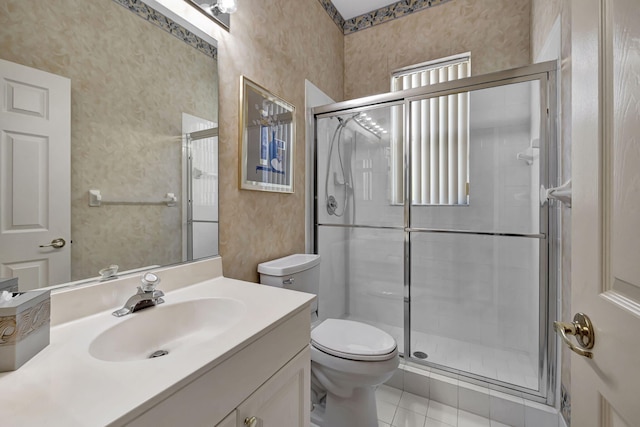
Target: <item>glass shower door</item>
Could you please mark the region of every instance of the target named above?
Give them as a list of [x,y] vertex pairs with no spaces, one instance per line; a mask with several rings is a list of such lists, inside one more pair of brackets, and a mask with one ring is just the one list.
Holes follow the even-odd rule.
[[[321,288],[319,294],[319,318],[342,318],[361,321],[378,327],[388,332],[402,345],[404,337],[404,271],[403,252],[405,235],[404,226],[404,208],[402,198],[403,158],[403,104],[391,106],[380,106],[331,115],[317,120],[316,175],[317,179],[315,225],[316,232],[315,241],[317,253],[321,255],[320,274]],[[394,177],[389,174],[392,168],[400,173]]]
[[198,123],[203,129],[186,134],[183,152],[185,193],[183,210],[184,220],[183,258],[185,260],[192,260],[219,254],[218,245],[219,226],[218,211],[218,127],[205,128],[213,123],[204,123]]
[[540,81],[534,80],[441,96],[424,97],[410,102],[410,164],[407,194],[411,196],[409,237],[410,245],[410,314],[407,331],[410,336],[408,353],[413,361],[426,362],[445,370],[538,392],[544,378],[544,363],[540,346],[544,341],[546,316],[547,210],[540,207],[539,194],[541,178],[546,185],[546,165],[545,132],[540,119],[543,110]]
[[557,238],[557,208],[540,201],[541,188],[556,184],[554,132],[555,63],[548,63],[343,102],[314,109],[317,130],[314,247],[321,256],[320,318],[341,317],[370,323],[392,334],[407,362],[517,395],[552,402],[554,398],[555,343],[549,316],[555,315]]

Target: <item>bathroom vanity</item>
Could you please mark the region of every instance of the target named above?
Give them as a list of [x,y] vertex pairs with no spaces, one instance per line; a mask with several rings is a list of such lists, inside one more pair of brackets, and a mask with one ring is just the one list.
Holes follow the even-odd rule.
[[[314,295],[268,287],[223,277],[221,258],[214,258],[193,263],[155,270],[162,281],[157,287],[165,292],[165,303],[118,318],[112,315],[136,290],[139,276],[51,292],[51,344],[17,370],[0,374],[0,388],[4,391],[0,406],[3,425],[24,426],[206,426],[300,427],[309,425],[309,332],[309,307]],[[159,350],[168,354],[153,358],[148,357]]]

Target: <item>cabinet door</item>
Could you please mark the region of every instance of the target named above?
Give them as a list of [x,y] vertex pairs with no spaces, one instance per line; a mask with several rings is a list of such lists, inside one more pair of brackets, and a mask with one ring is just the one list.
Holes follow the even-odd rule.
[[310,353],[308,346],[296,356],[258,389],[237,408],[237,427],[309,427],[310,423]]
[[236,425],[237,415],[237,411],[234,410],[231,414],[230,414],[222,421],[215,426],[216,427],[235,427]]

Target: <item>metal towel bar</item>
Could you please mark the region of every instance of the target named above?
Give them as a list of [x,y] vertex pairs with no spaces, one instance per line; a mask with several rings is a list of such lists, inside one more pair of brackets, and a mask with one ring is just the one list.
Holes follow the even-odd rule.
[[168,207],[173,207],[177,205],[177,198],[174,193],[167,193],[164,200],[160,201],[132,201],[110,200],[103,200],[100,190],[93,189],[89,191],[89,206],[94,207],[99,207],[103,205],[164,205]]

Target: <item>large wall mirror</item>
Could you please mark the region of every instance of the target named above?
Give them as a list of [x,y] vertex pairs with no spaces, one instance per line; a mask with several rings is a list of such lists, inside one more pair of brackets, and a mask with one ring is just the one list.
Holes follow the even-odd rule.
[[[3,111],[0,123],[0,277],[19,277],[20,291],[99,277],[100,269],[108,277],[110,265],[118,265],[120,273],[165,265],[218,254],[218,77],[216,49],[138,1],[115,0],[5,0],[0,3],[0,60]],[[67,121],[67,131],[49,123],[62,113],[62,127]],[[58,139],[68,131],[68,146],[56,144]],[[70,224],[70,230],[56,229],[57,222]],[[65,101],[70,115],[64,119]]]

